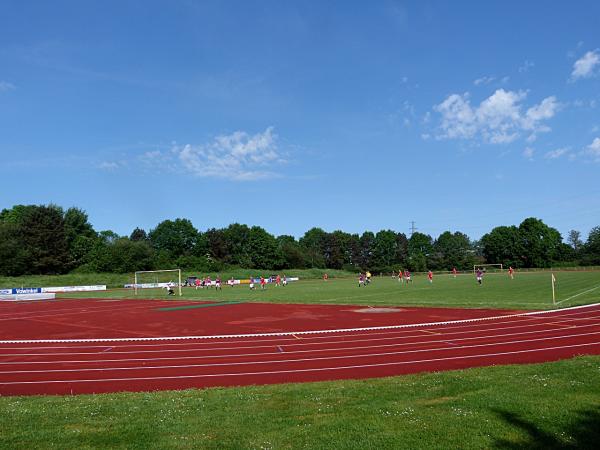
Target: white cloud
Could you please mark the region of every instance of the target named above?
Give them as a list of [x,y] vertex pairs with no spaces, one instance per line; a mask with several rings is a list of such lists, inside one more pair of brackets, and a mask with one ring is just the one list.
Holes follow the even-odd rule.
[[0,92],[5,92],[13,90],[17,89],[16,88],[13,84],[5,81],[0,81]]
[[523,64],[518,68],[518,72],[520,73],[524,73],[529,72],[529,70],[535,66],[535,63],[531,61],[527,60],[525,60]]
[[530,147],[526,147],[524,151],[523,150],[523,155],[526,159],[531,160],[533,160],[534,150],[534,149]]
[[97,165],[97,168],[108,171],[114,171],[124,167],[128,164],[124,161],[103,161]]
[[588,51],[584,56],[579,59],[574,63],[573,70],[570,78],[574,81],[583,78],[589,78],[595,74],[594,70],[600,63],[600,50],[597,49],[593,51]]
[[569,148],[565,147],[561,148],[559,148],[555,150],[547,152],[544,156],[545,159],[556,159],[566,155],[569,151]]
[[195,176],[243,181],[271,178],[278,176],[272,169],[286,162],[280,153],[277,146],[277,136],[273,131],[273,127],[268,127],[264,132],[251,135],[242,131],[237,131],[229,135],[216,136],[211,143],[196,145],[189,144],[182,146],[174,144],[169,151],[153,151],[144,153],[141,158],[145,163],[153,165],[159,164],[166,168],[176,167]]
[[482,85],[486,85],[494,81],[495,79],[495,77],[491,76],[490,77],[486,76],[484,76],[475,80],[474,80],[473,84],[477,86]]
[[587,156],[592,158],[595,162],[600,162],[600,137],[596,137],[592,142],[591,144],[587,146],[583,153]]
[[489,97],[484,100],[476,107],[471,106],[468,93],[451,95],[432,109],[441,114],[441,122],[439,128],[438,139],[469,139],[480,137],[486,142],[493,143],[509,143],[518,138],[521,132],[525,131],[530,133],[529,140],[535,140],[536,133],[546,132],[551,129],[542,122],[553,117],[559,109],[559,104],[554,96],[548,97],[539,104],[531,107],[522,114],[522,103],[527,95],[525,91],[507,91],[503,89],[498,89]]

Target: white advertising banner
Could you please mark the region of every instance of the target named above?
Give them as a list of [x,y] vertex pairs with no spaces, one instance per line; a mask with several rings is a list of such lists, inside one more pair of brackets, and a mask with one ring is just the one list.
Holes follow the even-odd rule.
[[91,285],[89,286],[73,286],[51,287],[47,287],[41,288],[41,292],[46,293],[69,292],[77,292],[98,291],[102,291],[107,289],[106,285]]

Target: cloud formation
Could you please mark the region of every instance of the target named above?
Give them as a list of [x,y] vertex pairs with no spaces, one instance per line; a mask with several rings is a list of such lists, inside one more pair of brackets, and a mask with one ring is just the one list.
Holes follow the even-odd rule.
[[596,137],[592,142],[590,145],[588,145],[584,151],[585,155],[591,158],[596,162],[600,162],[600,137]]
[[171,168],[176,167],[195,176],[226,179],[240,181],[249,181],[277,177],[278,173],[274,172],[275,167],[286,162],[277,147],[277,136],[274,132],[273,127],[268,127],[264,132],[251,135],[243,131],[237,131],[228,135],[216,136],[213,141],[205,144],[195,145],[189,144],[182,146],[175,144],[167,151],[156,150],[142,154],[142,160],[147,164],[159,164],[164,167]]
[[481,102],[479,106],[470,105],[469,93],[449,95],[444,101],[432,108],[441,115],[441,119],[437,135],[437,139],[472,139],[479,138],[486,142],[496,144],[512,142],[520,136],[522,132],[528,133],[528,142],[534,141],[538,133],[547,132],[551,130],[544,122],[554,116],[559,109],[560,105],[554,96],[548,97],[538,104],[524,110],[523,102],[528,94],[523,91],[507,91],[503,89],[497,89],[492,95]]
[[545,153],[544,158],[547,159],[556,159],[561,157],[564,156],[569,153],[569,149],[565,147],[561,148],[559,148]]
[[571,74],[571,79],[575,81],[582,78],[589,78],[596,74],[595,68],[600,64],[600,50],[597,49],[593,51],[588,51],[585,55],[580,58],[574,63],[573,70]]
[[0,92],[5,92],[13,90],[17,89],[16,88],[13,84],[5,81],[0,81]]

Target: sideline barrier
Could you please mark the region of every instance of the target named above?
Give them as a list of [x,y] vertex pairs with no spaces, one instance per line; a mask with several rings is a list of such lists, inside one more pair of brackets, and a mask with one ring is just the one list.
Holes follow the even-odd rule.
[[[25,300],[54,299],[55,297],[55,293],[68,292],[80,292],[99,291],[107,289],[106,285],[91,285],[89,286],[70,286],[52,287],[30,288],[10,288],[0,289],[0,300],[17,299]],[[27,298],[24,296],[35,296],[31,298]]]
[[15,294],[0,294],[0,301],[15,301],[36,300],[48,300],[55,299],[56,295],[55,293],[17,293]]
[[88,286],[72,286],[50,287],[45,287],[41,288],[41,293],[49,293],[70,292],[79,292],[98,291],[102,291],[107,290],[107,285],[90,285]]

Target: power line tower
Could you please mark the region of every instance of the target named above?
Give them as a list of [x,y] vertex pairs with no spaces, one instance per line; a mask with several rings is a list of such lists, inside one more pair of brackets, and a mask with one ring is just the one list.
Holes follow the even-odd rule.
[[411,224],[410,231],[410,235],[412,236],[417,229],[415,226],[415,222],[413,221],[411,221],[410,224]]

